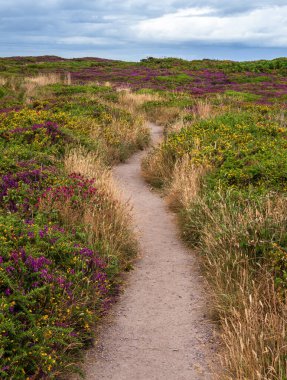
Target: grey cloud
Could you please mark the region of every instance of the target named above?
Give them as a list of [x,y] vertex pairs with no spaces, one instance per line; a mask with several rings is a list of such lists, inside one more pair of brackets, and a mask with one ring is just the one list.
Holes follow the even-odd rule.
[[[211,56],[222,47],[222,51],[226,51],[225,44],[216,43],[200,48],[198,44],[185,41],[177,41],[165,43],[144,41],[139,39],[133,28],[137,26],[141,21],[158,18],[166,14],[174,13],[181,9],[208,6],[215,8],[218,15],[224,15],[248,12],[253,9],[274,5],[286,5],[286,0],[240,0],[207,0],[203,2],[198,0],[128,0],[124,1],[112,0],[21,0],[0,0],[0,55],[31,54],[43,53],[47,54],[72,55],[82,56],[94,51],[93,55],[102,55],[106,57],[131,59],[131,57],[139,57],[140,54],[147,55],[173,55],[196,57],[208,56],[208,50]],[[249,50],[242,48],[242,54],[249,55]],[[230,55],[233,55],[232,45],[228,48]],[[95,51],[95,46],[101,46],[100,50]],[[266,26],[264,33],[268,33],[268,27]],[[270,48],[270,52],[275,51]]]

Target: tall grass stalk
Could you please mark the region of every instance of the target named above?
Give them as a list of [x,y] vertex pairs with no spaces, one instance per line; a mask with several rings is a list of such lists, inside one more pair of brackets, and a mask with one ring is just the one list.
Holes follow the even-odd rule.
[[[112,177],[111,171],[104,166],[100,158],[97,154],[85,152],[82,148],[71,150],[65,157],[65,167],[68,173],[77,173],[81,174],[87,178],[95,179],[95,185],[100,195],[100,206],[96,199],[94,205],[88,204],[83,206],[79,212],[81,220],[78,221],[83,223],[88,234],[91,243],[97,241],[101,241],[108,255],[114,251],[127,264],[134,254],[136,250],[136,241],[130,223],[130,205],[122,203],[120,193]],[[66,221],[74,220],[74,215],[66,215]]]
[[[221,375],[220,379],[231,380],[281,380],[286,379],[286,359],[287,351],[286,330],[287,316],[286,295],[283,288],[279,293],[275,281],[275,277],[268,266],[268,261],[256,257],[255,247],[268,244],[273,245],[272,239],[280,239],[286,230],[287,214],[287,197],[278,195],[266,196],[259,202],[251,201],[241,207],[223,194],[219,196],[212,202],[205,197],[200,183],[207,169],[194,167],[187,155],[175,165],[172,179],[169,186],[168,197],[171,206],[178,210],[184,238],[190,244],[198,248],[200,253],[208,281],[214,293],[216,317],[221,322],[222,330],[222,340],[225,346],[222,355],[223,367],[227,369],[226,375]],[[248,251],[242,247],[242,241],[249,247]],[[277,237],[273,236],[273,229]]]

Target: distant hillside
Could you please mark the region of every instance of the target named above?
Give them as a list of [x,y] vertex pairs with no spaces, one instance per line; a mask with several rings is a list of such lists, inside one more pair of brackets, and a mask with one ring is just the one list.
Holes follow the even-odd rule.
[[283,57],[272,60],[266,60],[239,62],[227,60],[223,61],[206,59],[189,61],[177,58],[155,58],[151,57],[143,59],[139,62],[127,62],[91,57],[68,59],[55,56],[40,56],[38,57],[20,57],[0,58],[0,77],[9,77],[17,75],[24,76],[33,76],[41,73],[54,72],[64,75],[69,74],[72,83],[82,84],[87,82],[110,83],[116,87],[127,87],[134,90],[145,89],[150,89],[158,91],[172,91],[188,93],[192,96],[203,96],[220,93],[236,94],[240,93],[247,94],[247,98],[263,104],[281,103],[287,100],[287,58]]

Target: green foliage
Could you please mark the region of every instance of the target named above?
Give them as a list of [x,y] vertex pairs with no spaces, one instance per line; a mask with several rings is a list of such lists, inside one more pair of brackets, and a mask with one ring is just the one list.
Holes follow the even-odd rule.
[[270,82],[270,77],[262,75],[263,76],[250,76],[252,77],[242,76],[236,77],[235,80],[238,83],[257,83],[266,82]]
[[257,100],[261,98],[261,96],[255,94],[243,92],[233,91],[234,90],[232,90],[225,91],[225,93],[227,96],[233,97],[238,100],[247,101],[252,101]]
[[189,125],[178,133],[170,135],[163,147],[175,160],[187,153],[191,155],[193,162],[198,165],[204,165],[213,169],[207,177],[210,185],[216,188],[221,187],[228,188],[232,186],[241,189],[252,187],[262,191],[279,190],[286,190],[287,182],[287,130],[264,114],[253,112],[241,112],[228,114]]
[[183,74],[165,76],[160,76],[156,77],[157,80],[163,82],[168,82],[173,83],[176,85],[188,82],[194,80],[189,75],[182,73]]
[[[118,275],[127,267],[135,249],[128,240],[123,248],[111,248],[111,236],[101,236],[91,241],[89,230],[83,223],[83,210],[94,208],[100,215],[112,200],[103,191],[99,192],[94,183],[95,179],[87,179],[77,173],[67,174],[63,160],[66,152],[80,146],[85,152],[92,151],[110,163],[121,154],[124,146],[126,157],[137,148],[136,142],[131,142],[124,133],[133,129],[135,118],[128,112],[116,106],[118,95],[113,89],[99,86],[75,86],[54,85],[46,86],[39,97],[21,110],[4,110],[0,115],[0,279],[0,379],[57,378],[62,372],[76,370],[74,364],[81,353],[81,348],[88,346],[91,342],[95,325],[108,308],[117,289]],[[68,223],[62,212],[69,212],[73,217],[73,223]],[[116,136],[119,131],[124,134]]]
[[[98,283],[94,280],[95,272],[104,275],[100,262],[90,266],[90,260],[97,255],[91,250],[84,248],[82,239],[79,234],[72,234],[57,225],[48,222],[39,213],[33,221],[25,222],[16,215],[0,215],[1,251],[0,284],[1,295],[0,299],[1,307],[0,328],[1,340],[0,371],[2,379],[10,378],[23,379],[36,374],[40,377],[45,374],[52,378],[55,369],[63,368],[72,360],[77,350],[89,341],[92,327],[95,321],[95,315],[99,315],[101,308],[102,298]],[[83,258],[84,252],[92,254]],[[70,346],[75,348],[66,350]],[[64,356],[61,351],[66,351]]]
[[0,99],[4,97],[7,93],[7,90],[2,86],[0,86]]

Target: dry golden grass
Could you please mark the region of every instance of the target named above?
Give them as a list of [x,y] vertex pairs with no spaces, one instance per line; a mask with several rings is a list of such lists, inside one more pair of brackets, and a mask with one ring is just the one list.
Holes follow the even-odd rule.
[[165,135],[167,135],[170,133],[177,133],[185,126],[183,114],[179,114],[177,119],[172,123],[169,125],[166,124],[164,130]]
[[154,148],[145,158],[142,163],[142,174],[146,181],[156,187],[162,187],[165,183],[169,183],[172,179],[174,167],[174,163],[170,161],[169,157],[165,154],[163,150],[159,148]]
[[72,81],[71,80],[71,75],[72,74],[68,73],[64,76],[58,73],[47,73],[45,74],[40,74],[36,76],[30,77],[25,77],[22,82],[22,86],[25,92],[26,102],[26,103],[30,103],[31,98],[37,94],[37,90],[41,87],[51,84],[61,83],[71,85]]
[[[134,152],[147,146],[150,141],[150,130],[147,124],[144,114],[138,110],[137,105],[127,107],[124,102],[121,101],[121,96],[118,103],[112,103],[103,99],[99,95],[91,94],[85,94],[87,101],[94,101],[106,106],[110,109],[108,117],[109,121],[105,127],[89,118],[88,122],[91,126],[90,131],[91,136],[96,140],[101,140],[105,146],[106,154],[109,158],[110,162],[115,163],[125,160]],[[128,121],[122,117],[120,111],[129,112],[131,117]]]
[[[163,109],[164,113],[161,117],[162,117],[161,123],[165,126],[165,131],[168,135],[168,133],[178,132],[185,127],[184,116],[186,116],[186,111],[177,107],[170,108],[170,113]],[[192,114],[194,122],[199,120],[206,119],[216,116],[220,112],[220,108],[214,106],[213,104],[206,100],[199,99],[195,101],[192,110]],[[188,115],[190,116],[190,112]]]
[[270,274],[262,269],[261,275],[261,279],[255,283],[248,278],[250,275],[248,269],[242,269],[240,285],[236,298],[238,305],[230,310],[228,314],[223,320],[223,332],[222,336],[226,347],[226,352],[223,358],[223,366],[231,372],[224,377],[229,380],[238,379],[242,380],[246,379],[255,380],[281,380],[286,379],[286,326],[287,310],[285,302],[282,302],[275,291],[274,281]]
[[[106,148],[108,157],[115,163],[123,161],[129,157],[134,152],[139,149],[143,149],[149,143],[150,139],[150,132],[148,127],[144,119],[140,116],[136,114],[132,122],[126,123],[122,121],[115,116],[111,116],[111,119],[109,124],[102,133],[107,144]],[[101,134],[101,130],[99,133]]]
[[178,107],[159,106],[161,107],[154,108],[148,111],[147,115],[150,120],[155,123],[162,126],[167,127],[170,125],[175,123],[179,118],[180,120],[183,111]]
[[36,76],[30,77],[26,77],[24,80],[28,87],[29,84],[34,84],[38,86],[44,86],[50,84],[60,83],[64,80],[61,77],[61,75],[56,73],[48,73],[46,74],[40,74]]
[[120,91],[119,98],[119,102],[121,106],[132,113],[140,113],[139,108],[145,103],[151,101],[158,101],[162,99],[159,95],[159,94],[137,93],[132,92],[128,89],[121,89]]
[[0,77],[0,85],[2,86],[6,84],[7,83],[7,79],[2,77]]
[[[287,198],[278,196],[275,200],[268,200],[259,208],[254,204],[250,203],[244,209],[231,212],[223,197],[216,205],[209,206],[199,197],[190,203],[186,210],[189,219],[190,231],[198,225],[201,230],[200,245],[203,254],[208,279],[214,291],[215,306],[222,324],[222,339],[226,348],[222,356],[224,367],[228,369],[228,375],[219,379],[234,380],[281,380],[286,378],[286,357],[287,353],[286,336],[287,308],[284,300],[285,296],[279,295],[275,289],[274,278],[267,269],[259,265],[242,251],[240,243],[243,235],[250,247],[259,245],[262,238],[259,232],[271,226],[277,225],[277,233],[282,233],[286,230],[287,210]],[[190,233],[186,228],[185,233]]]
[[[154,185],[164,185],[170,207],[180,212],[180,221],[182,225],[184,238],[199,248],[202,256],[203,267],[214,295],[215,316],[221,323],[221,328],[223,347],[220,358],[227,373],[219,375],[218,380],[287,380],[286,368],[287,346],[286,328],[287,318],[286,294],[282,288],[279,294],[274,282],[274,277],[263,262],[260,266],[257,260],[252,260],[241,247],[242,239],[250,247],[260,246],[262,242],[262,232],[276,226],[276,235],[282,237],[286,235],[287,210],[287,198],[283,196],[270,197],[260,204],[251,201],[243,207],[239,207],[223,195],[211,204],[206,201],[202,194],[202,179],[209,168],[195,167],[192,163],[191,158],[187,155],[174,164],[169,162],[161,149],[157,148],[148,157],[143,164],[143,176]],[[205,118],[208,112],[204,112]]]
[[140,114],[150,121],[163,126],[166,126],[177,119],[178,119],[182,112],[178,107],[159,106],[159,107],[144,110],[141,108],[145,103],[149,102],[162,101],[163,99],[160,94],[154,93],[136,93],[127,88],[119,88],[118,91],[120,92],[119,101],[120,105],[124,108],[128,110],[132,113]]
[[206,100],[197,100],[193,108],[193,115],[195,119],[206,119],[212,117],[216,116],[216,112],[214,108],[211,103]]
[[80,207],[76,209],[72,204],[72,199],[57,201],[52,205],[43,200],[40,205],[40,209],[49,212],[51,207],[57,209],[62,219],[63,223],[71,227],[80,226],[84,229],[88,237],[89,243],[96,246],[100,243],[103,252],[105,252],[107,260],[116,260],[122,264],[121,269],[127,268],[137,249],[137,243],[131,225],[130,205],[122,203],[120,194],[113,180],[111,171],[104,165],[99,155],[94,153],[88,153],[84,149],[79,147],[66,154],[65,159],[65,170],[70,174],[75,173],[80,174],[86,178],[95,180],[94,185],[97,189],[97,193],[92,200],[82,201]]
[[172,179],[168,189],[168,203],[173,209],[188,208],[192,200],[198,197],[201,186],[201,182],[202,178],[206,171],[203,167],[196,167],[192,162],[190,156],[186,154],[182,159],[175,164],[174,169],[172,173]]
[[281,127],[286,128],[287,124],[287,120],[286,116],[287,116],[286,112],[284,110],[280,110],[282,111],[277,114],[276,113],[275,120],[275,121],[279,123]]
[[107,252],[116,252],[120,255],[131,255],[134,253],[136,246],[135,238],[130,225],[131,220],[129,206],[120,202],[121,197],[113,179],[111,171],[104,166],[98,154],[90,153],[86,153],[83,149],[79,148],[68,153],[65,158],[65,167],[68,173],[78,173],[86,177],[95,179],[95,185],[98,190],[99,198],[95,202],[94,206],[89,203],[84,210],[80,210],[83,214],[83,223],[88,232],[91,243],[100,240]]
[[73,84],[72,83],[71,73],[69,71],[66,75],[64,82],[65,84],[69,85]]

